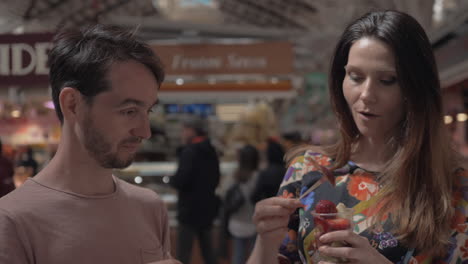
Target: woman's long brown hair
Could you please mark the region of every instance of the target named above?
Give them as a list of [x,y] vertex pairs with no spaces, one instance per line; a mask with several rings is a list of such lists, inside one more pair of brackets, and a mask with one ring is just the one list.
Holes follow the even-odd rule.
[[[393,145],[396,150],[393,156],[387,163],[384,170],[379,173],[379,181],[383,186],[379,195],[377,220],[389,213],[395,225],[394,231],[405,245],[438,257],[446,251],[451,233],[451,226],[454,210],[451,205],[454,181],[454,172],[458,165],[455,154],[452,150],[443,120],[440,84],[433,53],[428,39],[424,31],[415,19],[403,13],[395,11],[385,11],[366,14],[348,26],[337,45],[332,61],[329,79],[331,103],[339,124],[339,139],[336,144],[322,148],[323,153],[335,159],[335,168],[344,166],[350,159],[352,150],[359,138],[360,134],[343,95],[342,84],[345,74],[344,67],[347,63],[349,51],[352,44],[363,37],[375,38],[382,41],[392,48],[395,56],[397,77],[405,102],[405,116],[400,125],[399,134],[394,136],[389,143]],[[302,147],[287,155],[290,157],[303,151],[308,147]]]

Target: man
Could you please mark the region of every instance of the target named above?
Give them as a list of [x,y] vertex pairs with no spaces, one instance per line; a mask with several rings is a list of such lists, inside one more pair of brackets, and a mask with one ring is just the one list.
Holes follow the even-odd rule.
[[178,169],[175,175],[171,177],[170,184],[179,191],[178,206],[178,231],[177,258],[185,264],[190,264],[191,253],[194,237],[198,237],[202,254],[206,264],[216,263],[211,242],[211,230],[213,222],[216,217],[220,203],[220,201],[215,194],[215,190],[219,182],[220,176],[219,162],[217,154],[215,150],[207,136],[206,130],[206,126],[200,118],[188,118],[183,124],[182,135],[182,142],[186,144],[179,154],[179,160]]
[[0,200],[0,263],[16,264],[23,263],[71,264],[94,263],[146,263],[155,262],[159,264],[180,263],[170,259],[169,232],[167,213],[162,200],[154,192],[128,184],[112,175],[112,168],[125,168],[130,164],[142,140],[150,137],[148,114],[157,101],[157,91],[164,77],[159,60],[149,47],[136,40],[133,34],[115,27],[97,25],[77,31],[63,31],[57,34],[53,47],[49,54],[50,80],[53,101],[62,126],[61,140],[56,154],[46,167],[16,190]]
[[14,190],[13,179],[14,171],[13,164],[7,158],[3,156],[3,146],[1,140],[0,141],[0,197],[1,197],[7,194],[13,190]]

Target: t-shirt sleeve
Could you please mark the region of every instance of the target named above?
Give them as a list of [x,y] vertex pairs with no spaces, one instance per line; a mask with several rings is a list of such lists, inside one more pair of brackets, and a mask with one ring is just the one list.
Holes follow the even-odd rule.
[[170,251],[171,253],[170,233],[170,229],[168,215],[167,209],[164,203],[162,201],[161,203],[161,207],[162,205],[161,212],[161,231],[162,235],[161,240],[165,259],[171,257]]
[[451,245],[448,249],[447,255],[444,263],[456,264],[461,263],[468,263],[468,234],[467,236],[468,228],[467,218],[468,216],[468,172],[464,170],[460,170],[458,174],[458,186],[457,190],[454,194],[453,201],[455,208],[455,214],[452,223],[453,233],[450,241]]
[[[291,163],[284,177],[279,189],[278,196],[286,198],[298,198],[302,196],[301,201],[305,206],[306,209],[312,206],[314,203],[315,192],[313,191],[306,194],[307,190],[319,180],[326,181],[327,176],[323,174],[319,166],[323,168],[331,165],[331,159],[323,154],[312,151],[307,151],[302,155],[295,158]],[[282,258],[287,263],[306,263],[307,260],[301,254],[300,250],[302,241],[298,241],[298,235],[300,223],[300,214],[304,212],[304,208],[299,208],[290,216],[290,220],[288,226],[288,232],[280,247],[279,252],[280,263],[283,263]]]
[[[452,223],[452,229],[453,227],[452,235],[449,242],[450,244],[447,248],[447,252],[443,260],[440,260],[436,263],[445,264],[455,264],[468,263],[468,234],[467,236],[468,228],[467,218],[468,208],[468,172],[463,170],[458,172],[458,178],[459,182],[457,183],[458,187],[454,193],[452,202],[455,209],[455,214]],[[413,257],[409,263],[435,263],[433,258],[428,255],[418,255]]]
[[[297,233],[299,225],[299,219],[298,210],[292,215],[290,217],[290,221],[288,225],[288,232],[280,245],[278,259],[279,257],[279,263],[300,263],[300,258],[298,248]],[[293,160],[288,168],[286,173],[280,186],[277,196],[287,198],[297,198],[300,191],[302,175],[304,156],[298,156]]]
[[24,245],[21,241],[16,225],[11,217],[4,211],[0,208],[0,263],[17,264],[27,264],[29,263]]

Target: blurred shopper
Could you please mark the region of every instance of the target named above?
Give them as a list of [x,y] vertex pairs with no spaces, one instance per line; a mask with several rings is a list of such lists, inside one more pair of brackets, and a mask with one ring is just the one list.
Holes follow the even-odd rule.
[[4,156],[3,155],[3,147],[1,139],[0,141],[0,197],[4,196],[10,192],[15,189],[13,182],[14,168],[12,162]]
[[34,158],[33,150],[31,146],[27,146],[24,151],[20,156],[20,158],[17,162],[17,166],[19,166],[26,167],[29,172],[30,176],[31,177],[37,174],[38,170],[38,164],[36,160]]
[[[462,169],[456,153],[452,151],[444,122],[439,78],[432,47],[423,29],[413,17],[397,11],[378,11],[366,14],[349,25],[341,36],[334,52],[329,78],[331,102],[340,128],[340,139],[336,144],[325,147],[308,146],[291,153],[290,166],[279,191],[282,196],[266,199],[256,204],[255,220],[258,232],[257,243],[249,263],[278,263],[278,258],[282,259],[281,263],[315,263],[316,255],[345,259],[350,263],[374,264],[399,263],[468,263],[467,247],[468,173]],[[320,203],[321,200],[328,200],[354,209],[353,221],[355,225],[351,230],[340,230],[351,228],[351,223],[343,219],[334,219],[338,225],[317,224],[321,220],[311,215],[317,203],[321,204],[321,210],[336,212],[329,202]],[[311,187],[321,180],[325,181],[312,191]]]
[[180,263],[170,259],[169,227],[166,208],[159,196],[153,192],[127,183],[113,176],[111,171],[115,168],[124,168],[130,165],[142,140],[150,137],[148,114],[157,101],[157,93],[164,76],[159,60],[150,48],[135,39],[135,34],[116,27],[97,25],[78,30],[63,30],[56,35],[53,46],[49,54],[50,76],[53,103],[62,126],[62,134],[56,155],[39,174],[25,182],[21,187],[0,199],[0,263],[45,263],[49,264],[108,263]]
[[238,159],[238,167],[234,175],[235,182],[228,190],[224,202],[227,224],[228,233],[232,236],[233,246],[232,264],[244,264],[253,247],[256,234],[255,226],[252,220],[254,209],[254,204],[251,197],[257,177],[260,159],[259,154],[256,148],[250,145],[247,145],[239,150]]
[[291,132],[283,133],[281,136],[281,143],[284,148],[286,152],[290,150],[295,147],[299,146],[299,145],[303,144],[303,142],[301,134],[297,131],[293,131]]
[[185,264],[189,264],[191,259],[193,242],[196,237],[198,239],[205,263],[209,264],[216,263],[214,251],[212,247],[212,228],[213,222],[217,215],[220,204],[220,200],[215,194],[215,190],[218,185],[220,178],[219,160],[217,154],[208,137],[204,120],[193,116],[186,119],[183,123],[182,134],[182,138],[184,145],[179,151],[178,169],[175,175],[170,178],[170,185],[178,190],[178,202],[177,206],[178,220],[177,258]]
[[285,174],[286,170],[284,159],[285,152],[280,144],[273,140],[269,138],[267,145],[266,155],[267,157],[267,167],[260,172],[253,191],[252,194],[252,199],[255,203],[261,200],[271,197],[276,196],[279,187]]

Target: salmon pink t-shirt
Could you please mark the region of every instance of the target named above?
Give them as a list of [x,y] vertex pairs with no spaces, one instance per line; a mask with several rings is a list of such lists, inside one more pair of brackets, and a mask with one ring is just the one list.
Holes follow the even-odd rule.
[[114,264],[121,263],[136,264],[152,262],[169,258],[170,253],[169,232],[167,212],[165,205],[158,195],[150,190],[135,186],[114,177],[116,188],[114,193],[102,196],[88,196],[57,190],[43,185],[32,179],[27,180],[21,187],[0,199],[0,263],[17,264],[81,264],[85,263],[100,264]]

